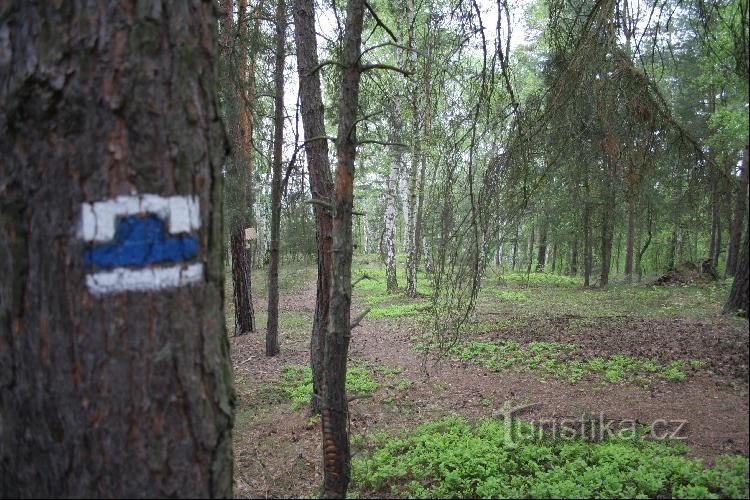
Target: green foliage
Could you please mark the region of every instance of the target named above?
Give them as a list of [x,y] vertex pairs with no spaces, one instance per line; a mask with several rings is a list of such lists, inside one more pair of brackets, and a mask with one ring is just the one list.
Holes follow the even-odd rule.
[[[291,365],[284,368],[281,383],[282,388],[286,394],[292,401],[292,408],[296,410],[309,403],[312,396],[313,388],[312,374],[310,366],[301,366]],[[346,386],[346,391],[350,394],[369,394],[375,392],[379,386],[368,369],[363,367],[350,367],[347,369]]]
[[748,497],[748,458],[739,456],[726,456],[719,459],[713,468],[704,468],[700,460],[685,458],[687,448],[666,442],[648,441],[638,436],[626,440],[617,438],[591,443],[575,439],[554,439],[519,421],[485,420],[473,426],[461,418],[450,417],[422,425],[411,435],[399,438],[382,439],[370,455],[354,458],[352,465],[354,487],[389,496],[405,496],[417,498],[576,498],[601,497],[662,498],[666,497],[689,498]]
[[[511,339],[499,342],[475,341],[453,345],[450,349],[451,354],[464,361],[480,365],[492,371],[497,372],[512,368],[537,371],[547,375],[574,383],[584,379],[603,381],[607,383],[632,382],[644,383],[654,379],[681,381],[686,379],[685,362],[680,360],[664,365],[652,360],[616,355],[605,358],[578,359],[577,346],[569,343],[543,342],[532,342],[524,346]],[[707,366],[704,361],[693,360],[690,364],[692,368],[697,369]]]
[[430,309],[430,305],[426,303],[411,303],[409,304],[396,304],[383,306],[373,307],[367,316],[368,319],[393,318],[411,316],[416,316]]
[[500,281],[518,285],[518,284],[540,286],[538,285],[551,286],[581,286],[583,283],[582,279],[576,277],[572,277],[540,272],[533,272],[528,274],[519,272],[514,272],[500,276]]

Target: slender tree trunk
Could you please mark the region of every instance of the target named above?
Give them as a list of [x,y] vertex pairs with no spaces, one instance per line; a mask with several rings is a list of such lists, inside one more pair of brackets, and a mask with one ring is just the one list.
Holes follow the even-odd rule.
[[613,221],[615,213],[615,192],[610,184],[616,176],[616,166],[610,157],[604,162],[609,168],[606,176],[603,180],[603,187],[605,199],[602,214],[601,245],[601,260],[600,287],[604,287],[608,285],[611,266],[611,258],[613,238]]
[[585,189],[586,201],[584,202],[583,219],[584,241],[584,286],[586,287],[590,286],[590,278],[592,273],[593,261],[593,248],[591,225],[591,213],[590,192],[588,179],[585,180]]
[[735,276],[728,301],[724,308],[724,313],[730,313],[740,311],[746,318],[750,317],[749,305],[750,299],[749,294],[750,280],[749,255],[750,239],[749,241],[750,234],[746,233],[736,276]]
[[[406,237],[406,295],[413,298],[417,296],[417,273],[416,212],[417,190],[417,175],[421,154],[420,124],[419,117],[420,112],[418,87],[416,80],[411,89],[412,127],[411,140],[412,154],[408,174],[408,204],[407,209],[408,215]],[[409,28],[408,35],[410,67],[412,72],[416,74],[417,64],[416,54],[415,25],[416,14],[413,0],[407,0],[407,24]]]
[[548,223],[545,215],[545,218],[540,227],[539,232],[539,243],[536,264],[536,272],[543,272],[545,268],[546,261],[547,243],[547,229]]
[[643,270],[642,265],[642,260],[651,242],[652,238],[653,214],[649,204],[647,219],[648,217],[647,230],[647,236],[646,240],[644,244],[641,248],[638,254],[636,264],[636,271],[638,282],[640,282],[642,278],[642,274]]
[[278,310],[279,290],[278,279],[280,252],[281,186],[284,113],[284,76],[286,9],[284,0],[277,0],[276,13],[276,29],[274,91],[275,100],[273,164],[272,169],[270,257],[268,272],[268,306],[266,340],[266,356],[274,356],[279,353],[278,330]]
[[628,218],[627,235],[626,250],[625,273],[625,281],[630,284],[632,280],[633,266],[634,246],[635,224],[636,215],[635,206],[635,202],[632,198],[628,200]]
[[744,218],[747,207],[748,193],[748,181],[749,177],[748,166],[750,152],[747,144],[744,149],[739,182],[737,184],[737,194],[734,213],[732,220],[726,265],[725,276],[735,276],[738,268],[740,249],[740,245],[745,224]]
[[516,219],[515,226],[515,232],[513,242],[512,254],[511,271],[514,271],[516,268],[517,256],[518,250],[519,232],[520,220]]
[[249,276],[251,272],[245,247],[245,240],[243,230],[237,225],[231,232],[230,241],[232,260],[233,296],[235,311],[235,330],[234,335],[239,335],[246,332],[253,332],[255,329],[255,324],[254,311],[249,288],[250,284]]
[[[398,176],[400,159],[400,148],[394,147],[392,151],[393,158],[389,176],[387,180],[386,189],[385,230],[384,238],[385,254],[387,293],[395,293],[398,289],[396,263],[396,244],[395,240],[396,232],[396,209]],[[401,137],[396,136],[394,142],[398,142]]]
[[578,269],[578,233],[574,232],[572,239],[571,246],[570,262],[569,275],[572,276],[576,276]]
[[[432,67],[432,52],[433,46],[432,42],[431,29],[432,25],[428,14],[427,26],[426,45],[424,84],[424,96],[425,100],[423,118],[423,140],[428,140],[431,133],[431,107],[432,81],[431,77]],[[420,161],[420,168],[418,184],[418,192],[415,231],[416,253],[416,267],[418,270],[424,251],[423,243],[425,239],[423,232],[424,196],[425,180],[427,164],[427,155],[422,153]]]
[[529,242],[528,251],[528,261],[526,273],[530,274],[532,268],[533,262],[533,256],[535,240],[535,235],[536,229],[533,225],[530,230]]
[[[396,260],[396,220],[399,174],[402,170],[404,151],[401,146],[394,146],[391,150],[392,161],[386,188],[385,229],[384,237],[387,293],[394,293],[398,291]],[[392,142],[400,144],[403,140],[401,122],[403,117],[396,113],[400,107],[401,98],[397,95],[394,99],[396,104],[389,114],[391,124]]]
[[557,246],[558,248],[557,240],[553,242],[551,259],[552,261],[552,266],[551,270],[552,274],[554,274],[556,270],[558,253],[557,252]]
[[301,113],[306,143],[305,148],[312,199],[325,202],[313,204],[316,224],[317,276],[315,317],[314,315],[310,346],[310,356],[313,379],[313,395],[311,401],[311,413],[318,413],[322,407],[322,400],[324,392],[324,348],[329,313],[332,270],[332,240],[331,236],[332,214],[326,206],[333,203],[333,183],[331,177],[327,140],[320,138],[325,136],[324,112],[319,71],[311,71],[319,65],[315,27],[314,0],[295,0],[294,11],[295,39],[300,90]]
[[[5,2],[0,26],[0,159],[0,350],[0,497],[232,497],[232,406],[231,371],[223,314],[222,173],[227,141],[217,112],[215,59],[216,13],[210,1],[167,1],[142,12],[117,2]],[[115,262],[106,260],[101,253],[130,227],[144,228],[139,244],[150,245],[162,240],[150,237],[157,232],[182,249],[169,263],[119,254]],[[154,71],[167,61],[170,71]]]
[[348,0],[346,25],[341,58],[342,70],[337,147],[337,162],[335,192],[335,207],[332,226],[333,246],[332,287],[328,328],[325,345],[325,388],[321,423],[322,427],[324,455],[324,487],[322,496],[326,498],[345,498],[350,477],[350,455],[348,435],[348,404],[345,386],[348,348],[351,331],[350,316],[351,297],[352,223],[353,190],[357,141],[356,128],[361,72],[359,64],[361,53],[361,38],[364,10],[364,0]]

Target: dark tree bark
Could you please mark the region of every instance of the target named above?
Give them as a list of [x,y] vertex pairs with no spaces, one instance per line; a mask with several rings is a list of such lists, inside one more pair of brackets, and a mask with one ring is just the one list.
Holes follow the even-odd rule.
[[[220,22],[222,46],[222,71],[230,75],[219,80],[221,90],[226,100],[232,103],[230,112],[230,106],[226,104],[223,109],[225,120],[239,126],[229,127],[229,135],[232,146],[231,157],[227,167],[228,180],[225,184],[225,204],[230,207],[228,219],[230,234],[230,249],[232,261],[232,273],[235,325],[234,335],[255,331],[255,316],[253,307],[251,282],[252,254],[244,245],[244,229],[252,223],[252,188],[250,184],[254,158],[251,145],[254,124],[248,102],[253,102],[255,91],[254,75],[257,50],[252,50],[249,68],[244,58],[237,62],[237,54],[245,51],[247,4],[246,0],[239,0],[237,8],[238,12],[237,33],[233,33],[233,2],[229,0],[222,0]],[[226,68],[235,66],[238,62],[242,66],[237,76]],[[257,39],[259,25],[256,19],[253,35]]]
[[528,261],[526,273],[530,274],[532,268],[534,255],[533,252],[534,252],[535,236],[536,228],[532,226],[530,231],[528,251]]
[[545,268],[546,261],[547,243],[547,223],[546,217],[539,230],[539,243],[537,257],[536,262],[536,272],[543,272]]
[[653,229],[653,213],[650,205],[649,204],[647,219],[648,217],[647,228],[647,235],[646,240],[639,252],[637,258],[636,265],[636,269],[637,279],[639,283],[642,278],[642,274],[643,270],[642,265],[642,260],[645,253],[649,247],[652,239]]
[[515,223],[515,231],[514,235],[512,252],[511,271],[514,271],[516,268],[517,255],[518,251],[519,230],[520,224],[520,220],[517,219]]
[[749,295],[750,275],[749,260],[750,234],[746,234],[737,273],[732,286],[727,304],[725,305],[724,312],[729,313],[741,312],[746,318],[750,318],[749,303]]
[[576,276],[578,269],[578,233],[574,232],[572,239],[571,246],[570,260],[569,275],[572,276]]
[[558,246],[557,241],[554,241],[553,244],[552,249],[552,253],[551,257],[552,263],[551,272],[554,274],[556,270],[558,253],[557,250]]
[[284,109],[283,99],[284,95],[284,74],[286,11],[284,0],[277,0],[276,15],[275,57],[274,94],[275,109],[274,124],[274,139],[271,205],[271,226],[270,257],[268,275],[268,309],[266,339],[266,356],[274,356],[279,353],[278,332],[278,307],[279,293],[278,276],[280,255],[279,240],[281,211],[281,188]]
[[[222,175],[226,141],[215,103],[215,14],[212,2],[180,0],[155,3],[137,9],[120,2],[5,2],[0,25],[0,127],[0,416],[0,497],[232,497],[232,460],[231,435],[233,399],[223,314]],[[86,241],[105,216],[87,202],[122,202],[139,213],[144,194],[194,197],[190,234],[197,247],[191,283],[162,289],[157,281],[140,282],[148,291],[96,285],[94,270],[83,259],[94,247]],[[149,219],[133,214],[132,223]]]
[[590,278],[592,273],[593,259],[593,248],[591,225],[591,213],[590,192],[588,178],[585,181],[585,193],[586,199],[584,203],[583,216],[584,246],[584,286],[586,287],[590,286]]
[[604,287],[608,285],[611,266],[611,260],[613,237],[613,221],[615,213],[615,194],[611,185],[616,173],[616,166],[613,159],[609,158],[605,161],[605,176],[602,180],[603,191],[605,197],[601,217],[601,265],[599,286]]
[[347,17],[341,57],[342,74],[337,142],[337,162],[335,192],[335,208],[332,222],[333,256],[331,297],[328,328],[325,344],[325,379],[324,400],[321,419],[324,451],[324,486],[322,496],[326,498],[344,498],[350,478],[350,454],[348,434],[348,403],[345,388],[348,348],[351,331],[350,316],[351,296],[352,228],[353,189],[356,151],[356,124],[361,74],[360,63],[364,0],[349,0],[347,4]]
[[744,147],[740,178],[738,184],[736,203],[731,225],[725,275],[728,276],[735,276],[737,272],[739,261],[740,245],[745,224],[744,219],[747,206],[748,190],[748,181],[749,177],[748,166],[750,153],[748,144]]
[[628,217],[627,236],[626,249],[625,272],[625,279],[627,283],[632,282],[634,249],[635,223],[636,216],[635,203],[634,199],[628,199]]
[[232,261],[233,295],[235,310],[235,335],[255,331],[255,324],[253,304],[251,300],[250,283],[249,277],[251,272],[249,260],[245,247],[245,242],[243,230],[238,224],[232,230],[230,238]]
[[316,224],[317,266],[316,308],[313,323],[310,348],[313,379],[313,395],[311,401],[311,411],[316,414],[320,411],[323,393],[323,368],[325,337],[329,312],[332,265],[331,241],[331,231],[332,219],[330,211],[325,205],[331,205],[333,198],[333,190],[324,121],[324,108],[322,100],[319,71],[312,71],[318,64],[317,44],[315,28],[314,7],[314,0],[295,0],[294,11],[295,37],[298,71],[300,83],[300,103],[306,143],[305,148],[312,199],[325,202],[313,204]]

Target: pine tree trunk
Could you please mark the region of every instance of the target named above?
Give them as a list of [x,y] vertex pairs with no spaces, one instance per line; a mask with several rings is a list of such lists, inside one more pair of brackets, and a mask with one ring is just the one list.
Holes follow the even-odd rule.
[[[132,10],[119,2],[14,2],[2,8],[0,66],[0,270],[0,497],[232,497],[232,405],[231,372],[223,314],[222,177],[226,138],[215,107],[215,11],[211,2],[181,0],[156,3]],[[127,226],[157,229],[185,251],[169,262],[147,261],[138,254],[121,255],[117,271],[108,268],[99,251]]]
[[279,353],[278,332],[278,309],[279,291],[278,278],[280,254],[281,183],[284,113],[284,73],[286,13],[285,0],[277,0],[276,13],[276,44],[274,86],[275,103],[273,164],[271,202],[271,224],[270,257],[268,273],[268,307],[266,341],[266,356],[274,356]]
[[536,264],[536,272],[543,272],[545,268],[546,261],[547,243],[547,223],[546,218],[540,227],[539,234],[539,243]]
[[749,260],[750,235],[746,233],[736,276],[735,276],[728,301],[724,308],[724,313],[733,313],[739,311],[747,318],[750,318],[749,303],[750,301],[749,294],[750,277]]
[[[329,164],[327,139],[320,139],[325,136],[324,109],[322,98],[319,71],[311,71],[318,66],[317,42],[315,29],[314,0],[295,0],[294,11],[295,39],[300,90],[301,113],[306,143],[305,147],[311,194],[313,199],[322,201],[327,204],[333,202],[333,185]],[[324,348],[329,313],[332,266],[331,238],[332,216],[329,209],[316,202],[313,206],[316,224],[317,271],[316,306],[311,336],[310,351],[311,366],[313,378],[313,393],[311,401],[311,413],[318,413],[322,407],[324,380]]]
[[512,253],[511,270],[512,271],[516,270],[516,265],[518,249],[519,233],[520,221],[516,219],[515,226],[515,233],[513,243]]
[[635,224],[636,213],[634,200],[630,199],[628,201],[628,218],[627,235],[626,250],[625,273],[625,281],[629,284],[632,280],[633,266],[634,246]]
[[569,276],[576,276],[578,269],[578,233],[574,232],[571,245]]
[[245,247],[245,241],[242,229],[237,225],[231,232],[230,241],[232,261],[233,294],[235,313],[235,330],[234,335],[239,335],[248,332],[255,332],[254,312],[249,288],[250,282],[249,276],[251,272],[248,256]]
[[583,218],[584,242],[584,286],[586,287],[590,286],[590,278],[592,273],[593,259],[593,247],[591,225],[591,214],[590,193],[588,179],[585,180],[585,193],[586,199],[584,203]]
[[737,194],[734,213],[732,219],[726,265],[725,276],[735,276],[737,272],[739,261],[740,245],[745,224],[744,220],[748,197],[748,181],[749,177],[748,166],[750,153],[748,144],[744,149],[739,182],[738,183]]
[[344,498],[350,478],[350,453],[348,435],[348,403],[345,386],[348,349],[351,332],[350,315],[351,300],[352,224],[353,189],[357,140],[356,135],[356,121],[359,103],[361,40],[364,11],[364,0],[348,0],[347,15],[341,60],[343,66],[340,96],[339,121],[337,137],[337,162],[335,192],[335,208],[332,227],[333,245],[332,287],[328,328],[325,345],[325,385],[321,424],[322,422],[324,457],[324,498]]

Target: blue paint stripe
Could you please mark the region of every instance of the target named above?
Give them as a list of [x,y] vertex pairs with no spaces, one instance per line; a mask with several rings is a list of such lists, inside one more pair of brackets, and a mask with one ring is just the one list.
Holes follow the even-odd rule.
[[151,264],[184,262],[195,258],[198,254],[199,245],[196,237],[191,235],[172,236],[167,233],[164,222],[153,214],[146,217],[130,216],[118,220],[114,242],[95,246],[84,251],[84,263],[86,267],[92,268],[111,269],[117,267],[143,267]]

